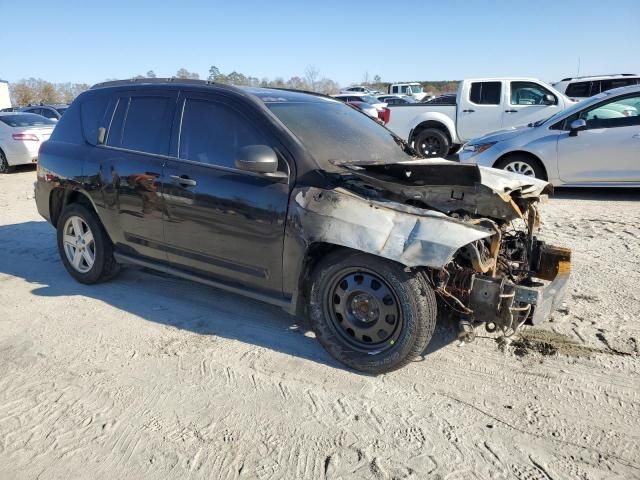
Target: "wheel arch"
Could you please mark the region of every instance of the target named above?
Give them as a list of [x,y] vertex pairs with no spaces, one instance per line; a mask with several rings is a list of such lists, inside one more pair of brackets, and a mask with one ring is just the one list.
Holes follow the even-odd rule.
[[525,157],[537,163],[540,168],[544,174],[543,180],[548,181],[549,175],[546,167],[540,158],[536,155],[528,151],[524,150],[516,150],[505,153],[496,159],[492,165],[493,168],[499,168],[496,167],[499,163],[507,160],[512,157]]
[[409,137],[409,143],[412,143],[418,135],[421,132],[427,129],[435,129],[440,131],[446,136],[448,140],[450,145],[453,145],[455,143],[451,133],[448,127],[442,121],[438,120],[424,120],[411,130]]
[[77,203],[82,204],[94,212],[99,223],[104,227],[102,220],[93,201],[89,195],[81,189],[75,188],[66,188],[61,186],[52,190],[49,199],[49,207],[50,217],[52,225],[56,226],[64,208],[71,204]]

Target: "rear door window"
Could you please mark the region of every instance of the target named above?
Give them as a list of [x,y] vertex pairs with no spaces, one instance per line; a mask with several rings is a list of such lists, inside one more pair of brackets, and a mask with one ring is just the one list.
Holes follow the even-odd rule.
[[171,125],[175,103],[175,97],[170,92],[165,95],[161,94],[139,95],[124,96],[119,98],[118,105],[107,139],[107,145],[145,153],[167,155],[169,149]]
[[499,105],[501,102],[501,93],[502,83],[498,81],[493,82],[473,82],[471,85],[469,100],[473,103],[480,105]]

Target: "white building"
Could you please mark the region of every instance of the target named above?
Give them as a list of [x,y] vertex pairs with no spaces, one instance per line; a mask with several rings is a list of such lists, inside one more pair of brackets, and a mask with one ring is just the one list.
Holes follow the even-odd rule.
[[6,108],[10,107],[12,106],[9,93],[9,86],[8,81],[0,80],[0,110]]

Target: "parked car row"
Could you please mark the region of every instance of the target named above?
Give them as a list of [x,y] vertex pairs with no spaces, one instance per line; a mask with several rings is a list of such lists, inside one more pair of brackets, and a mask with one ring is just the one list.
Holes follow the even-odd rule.
[[372,95],[364,94],[350,93],[346,94],[342,93],[332,97],[350,105],[375,119],[379,119],[384,124],[388,123],[389,119],[389,111],[387,103]]
[[6,173],[12,170],[17,165],[36,163],[39,149],[43,142],[49,139],[55,126],[56,122],[39,115],[22,112],[0,112],[0,173]]
[[499,168],[548,181],[554,185],[578,187],[588,186],[609,187],[640,187],[640,84],[610,90],[573,105],[549,117],[524,126],[480,137],[465,144],[459,156],[461,163],[474,163],[485,166]]
[[69,106],[66,104],[55,104],[51,105],[42,104],[38,105],[28,105],[20,110],[24,112],[31,113],[41,115],[45,117],[54,121],[58,121],[62,116]]
[[442,97],[438,102],[391,106],[390,120],[387,127],[413,146],[421,157],[444,157],[456,151],[467,141],[494,131],[538,121],[564,109],[573,102],[552,87],[536,79],[528,78],[484,78],[462,80],[454,100],[451,96]]
[[29,105],[25,107],[6,107],[0,110],[0,173],[6,173],[12,171],[15,166],[27,164],[36,163],[38,151],[41,144],[49,138],[56,123],[68,108],[68,104],[56,104],[52,105],[40,104],[38,105]]

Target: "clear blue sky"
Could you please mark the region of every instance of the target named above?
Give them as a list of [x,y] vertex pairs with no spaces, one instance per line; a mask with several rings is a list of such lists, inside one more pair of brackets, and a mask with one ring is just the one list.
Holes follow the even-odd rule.
[[80,1],[0,0],[0,78],[12,81],[35,76],[54,82],[64,81],[94,83],[109,78],[126,78],[152,70],[159,76],[172,76],[181,66],[206,78],[210,65],[217,65],[225,74],[233,70],[257,77],[302,76],[307,65],[315,65],[321,74],[344,84],[362,81],[365,72],[381,75],[385,81],[461,79],[467,77],[512,75],[537,77],[551,82],[576,73],[579,56],[582,74],[640,72],[640,0],[472,1],[391,1],[341,2],[330,0],[313,1],[161,1],[134,0]]

